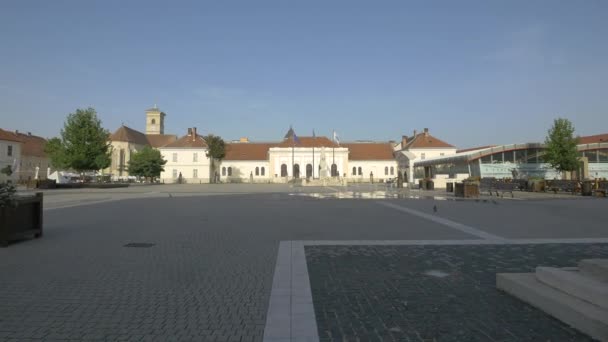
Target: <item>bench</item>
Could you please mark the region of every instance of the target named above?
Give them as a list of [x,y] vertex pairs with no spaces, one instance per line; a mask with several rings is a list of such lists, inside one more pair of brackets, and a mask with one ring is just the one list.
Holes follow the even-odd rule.
[[597,196],[606,197],[606,195],[608,191],[608,182],[604,181],[600,182],[599,181],[598,188],[593,190],[593,193]]
[[496,178],[480,178],[480,184],[479,188],[481,193],[487,191],[491,197],[495,192],[497,197],[504,197],[504,193],[508,192],[511,193],[511,196],[514,197],[513,190],[517,189],[520,185],[520,183],[516,182],[515,183],[511,182],[507,182],[495,179]]
[[578,181],[574,180],[551,180],[547,181],[547,189],[553,191],[555,194],[559,191],[571,192],[574,195],[580,188],[580,184]]

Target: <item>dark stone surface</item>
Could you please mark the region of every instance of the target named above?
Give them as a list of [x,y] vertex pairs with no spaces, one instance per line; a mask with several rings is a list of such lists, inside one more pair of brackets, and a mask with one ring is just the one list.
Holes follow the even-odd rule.
[[608,257],[608,244],[554,244],[548,245],[390,246],[307,246],[306,253],[320,341],[587,341],[591,339],[548,315],[497,289],[495,285],[495,274],[505,272],[532,272],[536,266],[575,266],[580,259],[594,257]]

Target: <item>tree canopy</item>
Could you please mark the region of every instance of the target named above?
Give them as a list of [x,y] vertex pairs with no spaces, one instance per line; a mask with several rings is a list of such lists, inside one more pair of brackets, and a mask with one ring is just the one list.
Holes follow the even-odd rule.
[[85,109],[77,109],[75,113],[70,113],[67,118],[61,133],[61,138],[54,138],[49,140],[44,149],[50,157],[52,165],[57,168],[67,168],[75,170],[79,172],[100,170],[106,168],[110,165],[111,161],[110,153],[109,132],[101,126],[101,122],[97,117],[96,111],[92,108]]
[[546,150],[543,159],[558,171],[573,171],[577,170],[579,165],[577,148],[578,140],[574,135],[575,130],[573,124],[567,119],[559,118],[554,120],[553,126],[548,130],[548,134],[545,140]]
[[209,146],[208,157],[219,160],[222,160],[225,156],[225,142],[221,137],[210,134],[203,137]]
[[168,162],[162,158],[161,152],[150,147],[146,146],[140,151],[132,154],[128,164],[128,171],[130,175],[145,177],[154,180],[154,178],[159,177],[161,172],[164,171],[164,165]]

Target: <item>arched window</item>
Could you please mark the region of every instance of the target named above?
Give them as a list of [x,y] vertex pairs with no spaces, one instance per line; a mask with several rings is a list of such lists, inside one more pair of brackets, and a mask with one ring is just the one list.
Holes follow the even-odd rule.
[[153,126],[156,122],[154,118],[151,120],[151,124],[153,124]]
[[232,167],[229,167],[227,168],[228,176],[232,176]]
[[313,177],[313,168],[311,164],[307,164],[306,167],[306,178],[310,178]]
[[265,167],[261,167],[261,176],[265,176]]
[[357,174],[357,170],[356,167],[353,167],[352,170],[352,174],[353,176]]
[[294,178],[299,178],[300,176],[300,171],[299,164],[294,164],[293,169],[293,174]]
[[259,167],[256,167],[255,170],[255,175],[258,176],[259,176]]
[[358,175],[362,175],[363,173],[362,172],[362,168],[360,167],[358,167]]
[[331,165],[331,176],[333,177],[337,177],[338,175],[337,165],[335,163]]
[[388,167],[385,167],[385,175],[388,175],[388,171],[389,171]]
[[391,166],[390,169],[390,175],[394,175],[394,167]]
[[286,164],[282,164],[281,167],[281,177],[287,177],[288,175],[287,170],[287,166]]
[[226,167],[222,167],[222,176],[226,176]]

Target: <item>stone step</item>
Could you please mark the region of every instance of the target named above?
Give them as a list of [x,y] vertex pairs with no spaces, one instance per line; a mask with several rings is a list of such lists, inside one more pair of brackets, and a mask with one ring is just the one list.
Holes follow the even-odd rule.
[[584,259],[579,262],[579,269],[581,273],[592,276],[595,278],[608,283],[608,259]]
[[593,277],[582,274],[576,270],[568,270],[552,267],[536,267],[536,278],[541,282],[556,289],[600,307],[608,309],[608,283],[597,280]]
[[608,341],[608,310],[602,308],[562,292],[539,281],[534,273],[503,273],[497,275],[497,287],[502,290],[539,309],[586,334],[601,341]]

